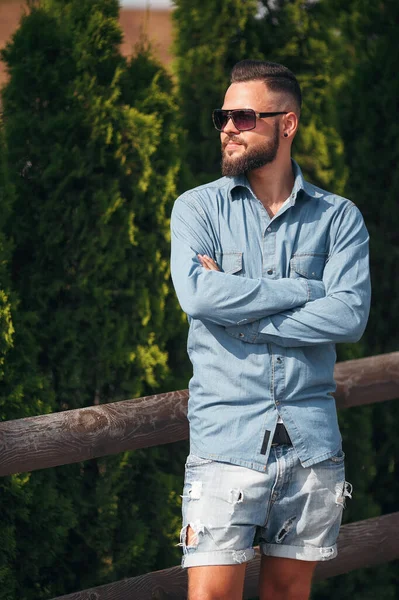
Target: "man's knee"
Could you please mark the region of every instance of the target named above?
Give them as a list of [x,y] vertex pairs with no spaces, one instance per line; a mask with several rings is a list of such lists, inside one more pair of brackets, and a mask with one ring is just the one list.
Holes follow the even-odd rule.
[[260,584],[260,600],[288,600],[308,600],[310,593],[313,573],[317,563],[312,561],[304,561],[273,557],[262,557],[261,575]]
[[288,581],[270,581],[261,587],[260,600],[309,600],[311,585],[309,580],[305,582],[296,580],[292,580]]

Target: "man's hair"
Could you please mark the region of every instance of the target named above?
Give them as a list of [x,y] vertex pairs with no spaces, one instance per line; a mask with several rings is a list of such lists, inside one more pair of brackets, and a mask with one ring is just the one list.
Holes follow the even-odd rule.
[[286,94],[292,97],[300,112],[302,101],[302,96],[299,84],[294,74],[286,67],[280,64],[267,61],[253,60],[248,59],[238,62],[233,68],[231,74],[231,83],[236,83],[257,80],[263,81],[268,89],[273,92]]

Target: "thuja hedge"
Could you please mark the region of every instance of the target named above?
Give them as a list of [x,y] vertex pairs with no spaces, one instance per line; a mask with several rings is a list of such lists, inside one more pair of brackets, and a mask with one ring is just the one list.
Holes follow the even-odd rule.
[[[0,189],[7,189],[10,207],[2,219],[2,234],[8,245],[3,265],[10,285],[0,292],[0,349],[5,357],[0,385],[0,413],[2,420],[125,399],[181,386],[182,368],[175,379],[172,351],[184,322],[169,282],[169,214],[176,194],[175,183],[179,168],[181,134],[172,80],[144,42],[130,61],[121,56],[119,46],[122,38],[116,0],[57,0],[33,4],[2,54],[10,77],[2,93],[3,117],[2,129],[3,145]],[[0,597],[38,600],[173,564],[179,559],[171,541],[178,531],[178,492],[181,487],[181,451],[175,448],[125,454],[64,467],[1,479],[0,542]],[[12,349],[9,341],[11,327],[15,329]]]

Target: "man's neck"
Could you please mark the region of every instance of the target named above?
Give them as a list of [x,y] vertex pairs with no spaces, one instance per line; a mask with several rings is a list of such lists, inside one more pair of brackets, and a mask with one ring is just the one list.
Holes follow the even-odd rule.
[[262,203],[271,218],[275,215],[290,195],[294,184],[294,176],[292,167],[290,160],[280,164],[275,161],[259,169],[254,170],[247,173],[247,177],[252,190],[256,196]]

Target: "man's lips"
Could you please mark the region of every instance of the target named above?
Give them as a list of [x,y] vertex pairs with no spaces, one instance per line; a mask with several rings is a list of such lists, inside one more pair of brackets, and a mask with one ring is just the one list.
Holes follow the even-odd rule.
[[230,149],[236,148],[239,146],[244,146],[246,145],[237,140],[230,139],[230,140],[225,141],[223,144],[223,149],[225,149],[232,148]]

